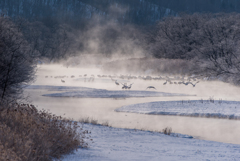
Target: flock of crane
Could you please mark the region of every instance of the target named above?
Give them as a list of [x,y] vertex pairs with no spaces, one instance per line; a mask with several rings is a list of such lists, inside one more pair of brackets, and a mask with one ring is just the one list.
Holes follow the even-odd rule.
[[[55,78],[56,79],[60,78],[62,83],[65,83],[65,80],[63,79],[68,78],[75,78],[75,76],[73,75],[69,77],[67,76],[58,76],[52,77],[54,76],[45,76],[45,78]],[[83,77],[84,78],[84,82],[88,81],[89,82],[94,82],[95,78],[94,74],[93,76],[92,74],[91,77],[87,78],[87,74],[83,75],[84,76],[80,75],[79,76],[79,77]]]
[[199,81],[198,81],[195,83],[194,83],[190,81],[184,82],[186,81],[180,81],[178,82],[174,81],[176,82],[172,82],[169,80],[165,80],[167,81],[162,84],[164,85],[168,84],[166,83],[169,82],[169,84],[183,84],[187,86],[189,84],[191,84],[194,88],[198,82],[199,84]]
[[[167,76],[164,78],[160,76],[161,77],[154,77],[148,76],[144,77],[140,76],[136,77],[137,76],[126,76],[122,75],[119,77],[117,78],[124,79],[134,79],[151,80],[164,80],[164,79],[167,81],[163,83],[163,85],[170,84],[176,84],[181,85],[182,84],[186,86],[190,84],[190,86],[191,84],[194,88],[198,82],[199,84],[199,82],[196,77],[188,77],[186,80],[183,75],[183,77],[177,77],[171,78]],[[129,85],[127,85],[127,83],[122,84],[121,82],[122,86],[122,89],[131,89],[133,83]],[[113,82],[114,80],[116,85],[120,85],[120,83],[111,76],[109,76],[112,80]],[[145,89],[153,89],[157,90],[156,89],[154,86],[149,86]],[[195,84],[194,82],[195,80]]]
[[[122,86],[123,84],[122,89],[131,89],[131,88],[133,84],[133,83],[129,85],[127,85],[127,83],[122,84],[121,82]],[[120,84],[116,79],[115,82],[116,85],[120,85]]]
[[[194,88],[198,82],[196,77],[189,77],[185,78],[184,76],[182,77],[175,77],[171,78],[167,76],[165,77],[160,77],[162,76],[157,77],[147,76],[139,76],[123,75],[118,76],[116,75],[97,75],[98,78],[111,78],[112,82],[113,80],[117,86],[122,85],[122,89],[131,89],[131,88],[134,83],[127,85],[127,83],[122,83],[117,80],[120,79],[125,79],[129,80],[133,79],[150,80],[167,80],[162,84],[165,85],[170,84],[181,85],[181,84],[186,86],[188,85],[192,85]],[[83,74],[85,75],[79,75],[80,78],[84,78],[84,82],[88,81],[89,82],[94,82],[95,78],[95,75],[91,74],[89,78],[87,74]],[[69,77],[67,76],[54,76],[56,77],[50,76],[50,78],[60,78],[62,83],[66,83],[64,79]],[[149,86],[145,89],[157,89],[153,86]],[[73,75],[68,78],[74,78],[76,77]],[[45,76],[45,78],[48,78],[48,76]]]

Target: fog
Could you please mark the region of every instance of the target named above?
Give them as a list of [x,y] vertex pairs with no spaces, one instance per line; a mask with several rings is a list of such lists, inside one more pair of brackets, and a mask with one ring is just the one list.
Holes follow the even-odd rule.
[[[240,144],[239,131],[240,133],[240,121],[223,119],[200,118],[190,117],[168,116],[152,115],[148,115],[129,113],[114,112],[115,109],[125,105],[148,102],[159,101],[188,100],[193,100],[208,99],[212,97],[217,101],[218,99],[227,100],[240,101],[238,94],[240,90],[240,88],[226,83],[215,81],[207,82],[201,80],[195,87],[190,86],[169,84],[163,85],[164,80],[153,80],[149,81],[135,79],[137,80],[119,80],[119,82],[124,81],[128,83],[134,83],[131,90],[146,90],[146,87],[151,85],[156,87],[156,91],[172,93],[183,93],[195,96],[173,97],[155,97],[133,98],[123,98],[119,99],[107,98],[67,98],[47,97],[41,96],[44,94],[51,93],[55,93],[59,91],[38,90],[32,89],[25,90],[25,94],[29,94],[31,102],[36,105],[38,109],[46,109],[55,114],[78,120],[82,118],[91,118],[96,119],[100,123],[108,122],[110,126],[122,128],[141,129],[155,131],[160,131],[166,127],[171,127],[174,132],[191,135],[197,138],[208,140],[239,144]],[[73,86],[97,88],[97,89],[118,90],[122,90],[121,86],[117,86],[110,78],[97,78],[97,74],[110,74],[106,72],[102,72],[100,68],[86,68],[68,67],[61,65],[38,65],[37,77],[34,85]],[[86,74],[88,79],[91,75],[95,75],[95,81],[93,82],[84,81],[83,75]],[[62,83],[60,78],[53,78],[56,76],[63,76],[67,76],[64,79],[65,83]],[[116,75],[120,75],[122,73],[116,73]],[[74,79],[70,77],[74,75]],[[79,77],[80,74],[83,77]]]
[[[121,83],[133,84],[131,90],[145,90],[149,86],[154,86],[158,92],[177,93],[190,95],[188,96],[126,98],[71,98],[47,97],[41,95],[55,93],[60,91],[52,91],[44,89],[26,89],[25,93],[39,109],[46,109],[55,114],[60,115],[77,120],[84,118],[89,118],[97,120],[100,123],[108,122],[110,126],[122,128],[140,129],[154,131],[160,131],[164,128],[171,127],[173,132],[191,135],[197,138],[230,143],[240,144],[240,138],[238,137],[240,132],[240,121],[223,119],[172,116],[150,115],[136,114],[132,113],[114,112],[115,109],[125,105],[157,101],[196,100],[207,100],[211,98],[217,101],[219,100],[240,101],[239,93],[240,88],[220,81],[205,81],[201,80],[196,86],[197,87],[171,84],[163,85],[165,79],[152,80],[134,79],[121,79],[115,76],[140,76],[144,77],[149,76],[157,78],[166,78],[167,76],[172,78],[185,76],[185,80],[187,80],[186,75],[190,75],[190,71],[198,67],[192,62],[188,60],[178,59],[158,59],[152,58],[145,41],[147,32],[136,26],[128,24],[123,24],[119,23],[117,18],[102,18],[97,15],[92,15],[91,20],[84,24],[81,28],[75,29],[69,26],[68,38],[71,40],[72,44],[60,46],[59,51],[64,50],[67,45],[68,49],[65,53],[65,59],[60,61],[60,64],[55,64],[45,65],[43,60],[42,64],[38,65],[36,81],[33,85],[65,86],[82,87],[111,90],[122,90],[122,85],[117,86],[113,80],[116,80]],[[126,12],[129,8],[124,8],[109,6],[109,12],[118,15],[122,12]],[[88,81],[93,77],[95,81]]]
[[[75,40],[75,47],[71,47],[74,49],[73,53],[76,53],[77,58],[80,54],[80,61],[83,55],[84,58],[88,57],[92,57],[92,61],[95,61],[99,59],[106,58],[113,60],[117,60],[126,58],[141,57],[148,55],[145,49],[144,51],[144,45],[143,45],[145,34],[141,29],[142,28],[129,23],[127,24],[123,24],[119,23],[117,17],[102,18],[101,16],[97,15],[92,15],[91,19],[86,23],[82,25],[85,27],[75,29],[69,26],[72,31],[70,37]],[[123,11],[126,12],[127,8],[121,7],[110,6],[108,10],[109,14],[121,14]],[[85,64],[81,61],[77,64]],[[72,56],[68,59],[73,60]]]

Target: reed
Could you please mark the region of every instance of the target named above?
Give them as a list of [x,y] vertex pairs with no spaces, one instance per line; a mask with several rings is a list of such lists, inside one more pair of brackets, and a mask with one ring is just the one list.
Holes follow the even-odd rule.
[[88,146],[87,140],[89,135],[88,131],[84,130],[80,124],[72,120],[53,115],[45,110],[37,110],[34,105],[24,104],[19,104],[15,103],[10,105],[6,105],[0,104],[0,161],[49,161],[59,159],[64,155],[71,153],[79,148],[87,148]]

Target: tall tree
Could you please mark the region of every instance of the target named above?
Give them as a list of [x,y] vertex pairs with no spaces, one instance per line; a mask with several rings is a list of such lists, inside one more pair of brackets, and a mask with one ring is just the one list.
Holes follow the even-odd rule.
[[23,36],[18,27],[9,19],[3,16],[0,19],[0,94],[1,100],[5,100],[18,99],[22,91],[23,86],[30,82],[34,80],[35,65],[34,59],[35,55],[34,51],[32,51],[30,46],[28,45],[27,41],[25,41]]

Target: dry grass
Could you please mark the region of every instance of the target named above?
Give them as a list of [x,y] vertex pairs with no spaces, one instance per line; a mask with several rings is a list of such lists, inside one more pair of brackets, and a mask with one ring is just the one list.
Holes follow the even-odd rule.
[[172,128],[167,127],[163,129],[162,132],[162,133],[166,135],[170,135],[172,132]]
[[101,124],[103,126],[108,126],[109,127],[110,126],[108,122],[109,121],[106,121]]
[[209,97],[209,102],[214,103],[214,97],[212,96]]
[[99,123],[98,120],[92,118],[86,117],[88,118],[82,118],[78,120],[80,123],[92,124],[95,125],[110,126],[108,122],[109,121],[102,122],[104,123]]
[[82,129],[79,124],[71,120],[63,118],[60,116],[56,116],[46,111],[38,111],[33,105],[23,104],[13,104],[9,105],[0,105],[0,161],[50,161],[54,159],[60,159],[63,155],[71,153],[80,147],[83,148],[87,148],[88,144],[86,143],[88,132]]
[[79,122],[82,123],[89,123],[94,125],[98,125],[98,121],[92,118],[86,117],[88,118],[83,118],[79,119]]

